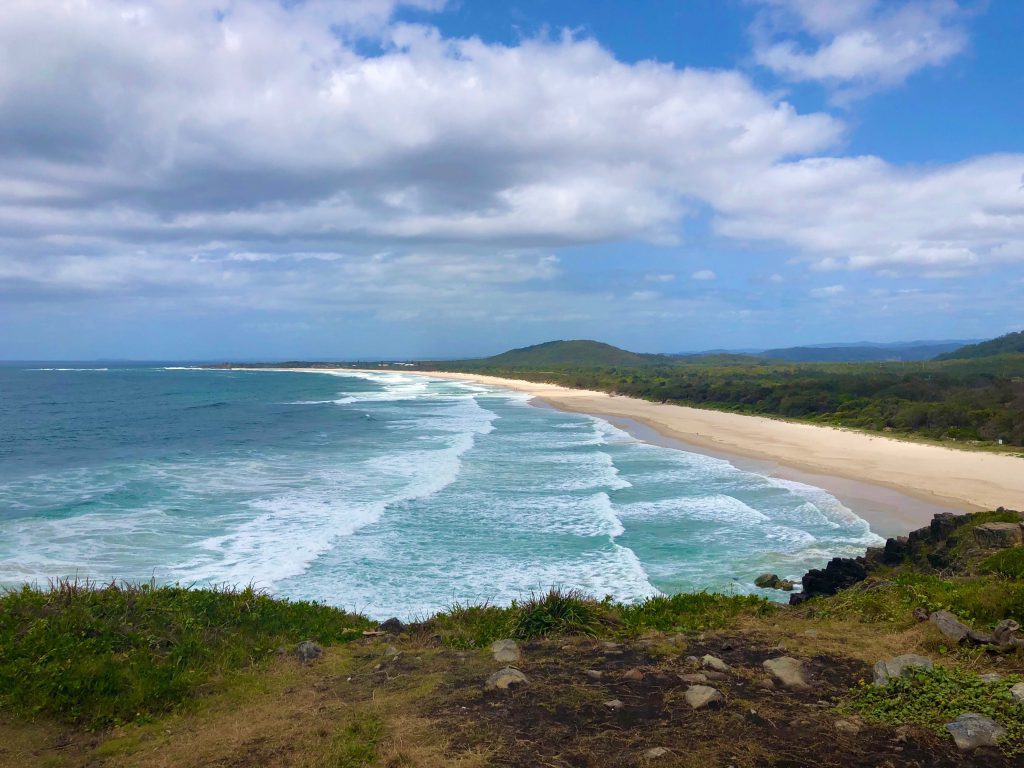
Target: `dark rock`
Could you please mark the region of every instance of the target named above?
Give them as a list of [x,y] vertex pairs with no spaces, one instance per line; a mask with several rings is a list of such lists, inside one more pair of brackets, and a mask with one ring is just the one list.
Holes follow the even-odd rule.
[[908,557],[910,552],[909,541],[907,537],[889,538],[883,549],[882,561],[886,564],[892,565],[901,563]]
[[775,586],[780,580],[778,576],[774,574],[766,573],[757,577],[754,581],[755,586],[759,588],[775,588]]
[[382,631],[393,634],[401,634],[406,628],[405,624],[396,617],[392,617],[380,624],[379,627]]
[[913,610],[913,616],[916,621],[921,622],[927,621],[929,618],[929,613],[927,609],[923,607],[918,607]]
[[929,527],[930,539],[934,542],[944,541],[957,526],[957,516],[953,513],[938,513],[934,515]]
[[321,658],[323,654],[323,650],[320,645],[312,641],[301,641],[296,648],[296,656],[299,662],[303,664],[309,664]]
[[804,599],[811,597],[832,595],[843,589],[864,580],[867,576],[867,571],[863,558],[833,558],[824,569],[813,569],[803,576],[802,581]]

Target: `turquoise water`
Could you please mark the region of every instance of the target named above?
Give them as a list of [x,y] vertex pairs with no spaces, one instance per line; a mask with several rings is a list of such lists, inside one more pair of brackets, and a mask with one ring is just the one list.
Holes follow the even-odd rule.
[[627,600],[694,589],[757,593],[752,580],[766,570],[792,579],[835,556],[857,554],[880,541],[852,511],[822,489],[747,472],[720,459],[640,442],[601,419],[533,407],[522,394],[480,386],[391,373],[341,374],[147,368],[60,369],[0,367],[0,583],[40,582],[58,576],[140,579],[199,584],[257,584],[281,596],[314,599],[377,616],[422,617],[459,601],[504,603],[554,585]]

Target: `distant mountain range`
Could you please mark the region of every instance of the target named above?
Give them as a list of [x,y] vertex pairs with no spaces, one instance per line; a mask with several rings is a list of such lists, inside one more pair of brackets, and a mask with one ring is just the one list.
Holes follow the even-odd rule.
[[944,354],[951,353],[972,342],[960,340],[956,341],[913,342],[881,344],[870,343],[844,344],[828,344],[772,349],[757,353],[760,357],[793,362],[898,362],[930,360]]

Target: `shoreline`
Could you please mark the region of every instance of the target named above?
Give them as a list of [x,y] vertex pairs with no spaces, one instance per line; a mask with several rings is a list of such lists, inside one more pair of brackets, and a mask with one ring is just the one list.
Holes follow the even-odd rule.
[[[966,451],[811,424],[783,421],[763,417],[659,403],[556,385],[474,374],[438,371],[374,370],[368,372],[388,372],[478,383],[527,393],[560,410],[638,423],[661,438],[677,442],[677,448],[705,453],[732,461],[753,461],[781,478],[795,472],[797,480],[831,490],[850,482],[894,491],[940,511],[979,511],[1003,508],[1024,509],[1024,459],[1005,455]],[[928,523],[931,517],[908,509],[900,522],[912,529]],[[850,496],[852,487],[836,494]],[[814,477],[811,483],[798,477]]]

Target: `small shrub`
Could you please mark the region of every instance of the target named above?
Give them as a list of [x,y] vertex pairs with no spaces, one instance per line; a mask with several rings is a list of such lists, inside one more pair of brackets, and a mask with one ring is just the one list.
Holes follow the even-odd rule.
[[964,713],[976,712],[991,718],[1007,728],[1008,733],[1000,747],[1012,754],[1024,752],[1024,707],[1016,703],[1008,689],[1022,678],[1012,675],[998,682],[983,682],[977,674],[965,670],[936,667],[930,670],[916,669],[910,670],[902,677],[892,680],[885,686],[863,684],[853,692],[843,708],[860,714],[872,721],[892,725],[913,724],[926,727],[948,737],[943,726]]

